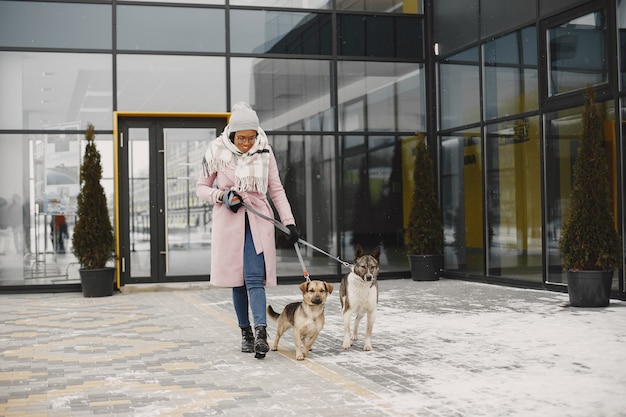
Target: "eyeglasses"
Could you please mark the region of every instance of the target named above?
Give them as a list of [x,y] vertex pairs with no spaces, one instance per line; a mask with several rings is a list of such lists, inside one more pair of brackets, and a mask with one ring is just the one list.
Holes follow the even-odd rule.
[[254,142],[256,139],[256,135],[251,137],[236,136],[236,139],[239,144],[250,143],[254,143]]

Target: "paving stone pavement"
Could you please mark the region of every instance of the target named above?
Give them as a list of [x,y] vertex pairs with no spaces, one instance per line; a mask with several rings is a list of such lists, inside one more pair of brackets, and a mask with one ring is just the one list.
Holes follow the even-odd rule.
[[[0,294],[0,416],[187,416],[420,416],[429,417],[502,416],[558,416],[603,417],[626,416],[626,370],[622,360],[626,343],[626,302],[614,300],[604,309],[578,309],[567,306],[567,294],[512,288],[453,280],[418,282],[402,279],[380,281],[380,299],[371,352],[364,352],[359,339],[349,351],[342,350],[342,322],[339,310],[339,284],[329,297],[326,310],[326,324],[307,359],[296,362],[290,330],[281,340],[279,352],[270,352],[262,361],[240,351],[240,338],[228,289],[219,289],[204,283],[126,286],[112,297],[85,298],[79,293],[37,294]],[[297,284],[267,289],[268,302],[279,312],[287,303],[301,299]],[[273,338],[276,327],[271,322],[267,331]]]

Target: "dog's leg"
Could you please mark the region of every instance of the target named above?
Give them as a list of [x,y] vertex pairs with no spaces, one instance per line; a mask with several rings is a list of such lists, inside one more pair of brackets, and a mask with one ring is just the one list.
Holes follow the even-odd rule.
[[304,354],[306,357],[312,348],[312,346],[316,340],[319,334],[320,333],[316,333],[309,338],[308,342],[305,342],[303,339],[304,345]]
[[344,333],[343,348],[344,350],[348,350],[352,344],[351,339],[350,330],[351,312],[352,311],[349,310],[345,311],[343,315],[344,329]]
[[372,350],[371,341],[371,337],[374,323],[375,319],[376,312],[377,311],[373,310],[367,313],[367,324],[364,342],[364,345],[363,350],[368,351]]
[[302,348],[303,338],[300,332],[297,328],[297,326],[294,326],[293,333],[296,355],[296,359],[300,361],[300,360],[304,360],[305,356],[305,352],[303,352]]
[[278,349],[278,344],[281,337],[285,329],[282,325],[278,324],[276,336],[273,341],[270,345],[270,349],[273,351],[277,351]]
[[352,340],[357,340],[358,338],[358,329],[360,322],[363,317],[365,313],[362,311],[358,311],[355,319],[354,326],[352,334]]

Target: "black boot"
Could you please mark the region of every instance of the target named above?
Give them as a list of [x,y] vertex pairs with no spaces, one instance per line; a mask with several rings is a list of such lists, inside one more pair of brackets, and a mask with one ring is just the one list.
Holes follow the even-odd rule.
[[255,351],[254,346],[254,334],[250,325],[246,326],[248,327],[241,328],[242,334],[241,351],[247,353],[251,353]]
[[267,342],[267,338],[266,327],[265,325],[259,325],[255,326],[256,336],[254,344],[255,357],[259,359],[263,359],[269,350],[269,346]]

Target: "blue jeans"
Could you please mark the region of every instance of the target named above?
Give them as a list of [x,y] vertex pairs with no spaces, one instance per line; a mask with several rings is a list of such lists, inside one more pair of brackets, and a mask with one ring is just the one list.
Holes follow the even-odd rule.
[[257,255],[255,249],[247,215],[246,213],[244,252],[243,266],[244,274],[244,286],[238,287],[234,287],[232,291],[233,297],[233,302],[238,321],[239,327],[243,328],[250,325],[248,310],[250,305],[252,311],[254,326],[262,325],[266,326],[267,322],[266,313],[265,272],[265,262],[263,253]]

